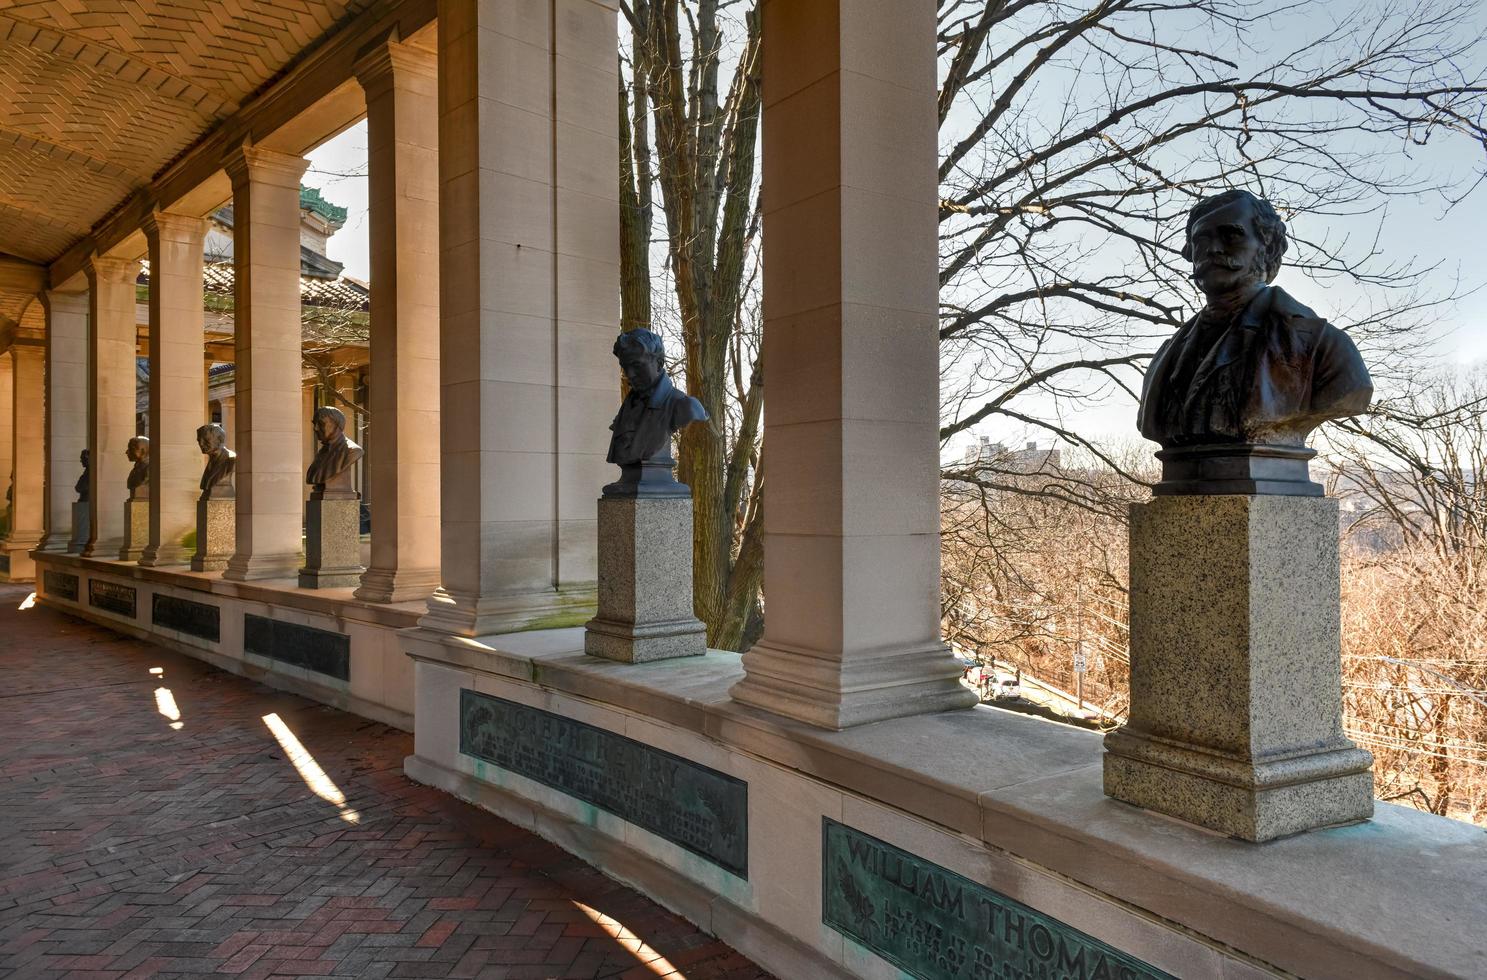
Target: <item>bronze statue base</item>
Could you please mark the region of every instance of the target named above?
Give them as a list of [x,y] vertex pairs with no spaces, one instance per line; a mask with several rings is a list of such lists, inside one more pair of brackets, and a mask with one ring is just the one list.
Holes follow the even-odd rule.
[[1163,464],[1162,480],[1152,489],[1155,496],[1200,494],[1211,495],[1245,494],[1250,495],[1324,496],[1324,487],[1310,479],[1308,462],[1317,454],[1315,450],[1302,446],[1246,444],[1235,443],[1174,447],[1158,451],[1155,455]]
[[691,497],[690,489],[686,484],[678,483],[673,474],[674,460],[668,455],[647,460],[634,464],[621,465],[621,479],[602,488],[602,498],[647,497]]

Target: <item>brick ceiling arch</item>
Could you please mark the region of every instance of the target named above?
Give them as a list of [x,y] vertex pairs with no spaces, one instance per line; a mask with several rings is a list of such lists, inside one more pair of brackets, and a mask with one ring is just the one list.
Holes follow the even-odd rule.
[[0,251],[32,262],[49,263],[90,232],[95,224],[283,71],[304,51],[345,19],[369,7],[372,0],[103,0],[81,3],[70,0],[14,0],[0,11]]

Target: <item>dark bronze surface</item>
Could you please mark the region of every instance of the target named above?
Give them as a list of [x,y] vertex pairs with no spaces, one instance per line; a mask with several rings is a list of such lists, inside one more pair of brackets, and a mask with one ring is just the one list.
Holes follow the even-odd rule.
[[1171,976],[1062,922],[963,876],[829,818],[823,818],[822,867],[822,922],[902,969],[911,976],[928,980],[1013,980],[1042,977],[1048,980],[1172,980]]
[[251,614],[244,614],[244,648],[246,652],[349,682],[350,666],[349,637],[341,633],[271,619]]
[[603,496],[689,496],[689,488],[673,479],[672,435],[689,424],[708,421],[708,414],[700,402],[674,386],[666,372],[664,348],[660,336],[648,330],[640,328],[619,335],[612,352],[618,358],[630,389],[611,425],[612,436],[607,461],[621,467],[621,480],[603,487]]
[[136,604],[137,590],[133,587],[98,579],[89,579],[89,605],[124,616],[135,618],[137,613]]
[[44,590],[47,596],[77,602],[79,594],[79,580],[77,575],[51,570],[45,570],[43,577]]
[[748,878],[748,785],[744,781],[623,736],[552,713],[469,690],[460,691],[460,752],[512,771],[609,812],[710,861],[737,876]]
[[[1207,305],[1160,348],[1146,371],[1138,419],[1140,434],[1170,450],[1227,445],[1237,447],[1236,457],[1251,457],[1250,446],[1304,447],[1308,434],[1325,421],[1364,413],[1374,392],[1369,372],[1351,338],[1271,282],[1278,273],[1287,244],[1285,225],[1270,204],[1244,191],[1231,191],[1200,201],[1189,217],[1184,255],[1193,261],[1193,277],[1205,294]],[[1287,475],[1276,488],[1264,477],[1239,476],[1233,489],[1224,489],[1222,479],[1209,490],[1193,489],[1191,467],[1185,473],[1168,470],[1165,480],[1189,486],[1180,492],[1245,493],[1290,493],[1308,477]],[[1246,479],[1257,485],[1244,490]]]
[[184,633],[214,642],[220,642],[220,610],[217,606],[168,595],[155,593],[152,600],[152,621],[154,625]]

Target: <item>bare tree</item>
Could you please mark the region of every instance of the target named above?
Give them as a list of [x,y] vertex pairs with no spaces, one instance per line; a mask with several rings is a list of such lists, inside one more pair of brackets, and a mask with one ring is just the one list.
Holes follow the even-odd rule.
[[[631,46],[620,89],[622,238],[622,324],[625,330],[644,325],[681,339],[682,356],[674,367],[691,394],[701,400],[712,421],[684,429],[679,441],[678,477],[692,488],[694,503],[694,607],[712,646],[738,650],[759,629],[762,568],[762,491],[760,447],[764,379],[759,366],[757,302],[751,302],[754,263],[751,258],[758,230],[756,155],[760,110],[759,21],[754,9],[732,17],[724,0],[637,0],[621,5],[631,29]],[[651,292],[650,241],[658,188],[664,227],[664,258],[676,314],[666,323],[651,312],[660,305]],[[724,88],[724,61],[733,66]]]
[[1390,198],[1437,196],[1447,207],[1482,180],[1483,166],[1463,177],[1431,170],[1426,145],[1455,136],[1487,148],[1481,11],[1461,0],[1331,5],[1304,0],[940,0],[940,45],[949,70],[941,92],[942,362],[946,369],[944,439],[991,419],[1032,427],[1069,443],[1086,441],[1058,420],[1066,412],[1107,396],[1131,398],[1136,369],[1195,304],[1181,252],[1184,215],[1195,199],[1227,186],[1247,186],[1274,200],[1284,216],[1299,215],[1288,265],[1311,277],[1366,287],[1396,287],[1389,296],[1333,315],[1366,344],[1397,343],[1440,296],[1419,291],[1426,268],[1389,253],[1376,241],[1324,234],[1329,219],[1379,215]]

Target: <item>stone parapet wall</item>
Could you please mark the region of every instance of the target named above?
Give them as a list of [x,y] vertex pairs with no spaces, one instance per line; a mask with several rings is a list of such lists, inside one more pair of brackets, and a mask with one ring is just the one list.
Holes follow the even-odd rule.
[[[537,832],[685,915],[781,976],[928,977],[1378,977],[1487,975],[1487,955],[1466,938],[1482,932],[1481,881],[1487,879],[1487,836],[1478,828],[1381,802],[1373,821],[1257,845],[1229,839],[1103,796],[1099,735],[988,707],[883,722],[842,732],[824,732],[736,704],[726,693],[741,671],[738,656],[722,653],[659,664],[615,664],[581,655],[582,631],[560,630],[486,638],[494,645],[417,630],[402,635],[417,664],[416,750],[405,771]],[[742,784],[746,804],[728,806],[735,782]],[[699,776],[668,759],[707,769]]]
[[40,603],[201,659],[217,667],[405,730],[413,730],[413,665],[402,651],[397,632],[415,624],[422,604],[374,605],[352,600],[349,588],[332,595],[302,592],[289,583],[231,583],[211,574],[146,568],[130,563],[37,553],[37,593]]

